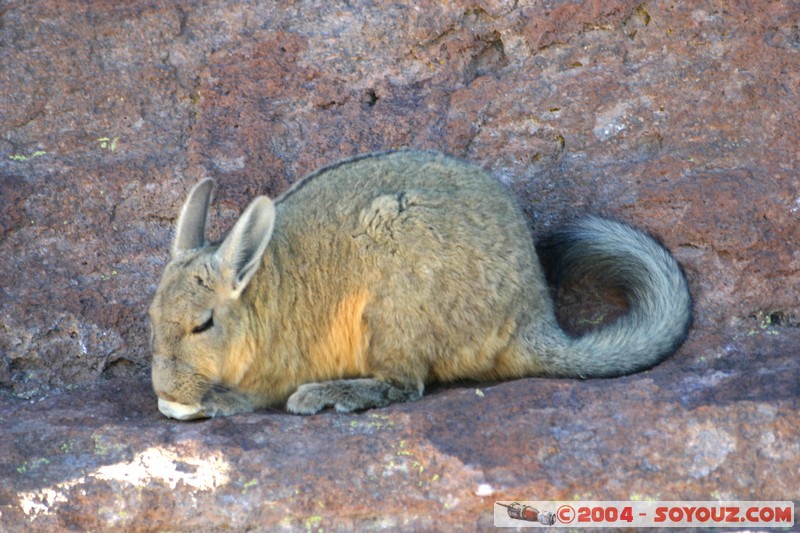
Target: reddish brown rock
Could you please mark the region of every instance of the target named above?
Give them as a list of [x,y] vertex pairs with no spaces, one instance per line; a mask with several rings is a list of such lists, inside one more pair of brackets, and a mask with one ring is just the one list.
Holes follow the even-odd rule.
[[[130,2],[13,2],[0,9],[0,125],[0,455],[0,530],[295,528],[309,529],[490,527],[493,500],[559,498],[798,499],[798,410],[800,406],[800,206],[799,155],[800,10],[791,2],[746,5],[714,0],[695,2],[485,2],[275,4]],[[270,412],[181,425],[160,418],[147,384],[146,309],[166,257],[175,215],[189,185],[204,175],[219,181],[212,232],[219,235],[255,193],[277,194],[317,166],[357,153],[405,146],[442,150],[481,164],[514,190],[538,235],[573,216],[593,212],[621,218],[658,234],[684,264],[696,300],[696,321],[688,342],[675,357],[648,373],[616,380],[578,381],[523,380],[501,384],[447,388],[415,403],[354,415],[326,414],[308,419]],[[566,294],[563,317],[588,306]]]

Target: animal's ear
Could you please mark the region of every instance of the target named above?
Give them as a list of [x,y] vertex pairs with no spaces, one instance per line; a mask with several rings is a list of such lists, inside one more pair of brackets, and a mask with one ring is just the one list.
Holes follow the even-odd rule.
[[270,240],[274,228],[275,210],[273,203],[269,198],[262,196],[255,199],[248,207],[236,223],[217,251],[216,255],[223,283],[231,290],[230,297],[235,299],[239,297],[260,266],[262,256]]
[[214,181],[208,178],[195,185],[189,194],[181,210],[178,220],[176,233],[171,251],[173,258],[183,251],[199,248],[205,245],[205,231],[208,213],[211,202],[214,185]]

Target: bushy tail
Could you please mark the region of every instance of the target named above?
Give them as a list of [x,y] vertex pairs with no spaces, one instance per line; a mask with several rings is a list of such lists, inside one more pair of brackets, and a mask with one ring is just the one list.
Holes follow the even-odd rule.
[[651,237],[622,223],[590,216],[551,235],[539,248],[549,254],[550,270],[560,278],[590,275],[609,286],[622,288],[628,297],[629,311],[613,322],[581,337],[568,339],[565,346],[547,361],[548,373],[561,376],[598,377],[612,377],[650,368],[675,352],[685,338],[692,319],[692,301],[682,269],[666,249]]

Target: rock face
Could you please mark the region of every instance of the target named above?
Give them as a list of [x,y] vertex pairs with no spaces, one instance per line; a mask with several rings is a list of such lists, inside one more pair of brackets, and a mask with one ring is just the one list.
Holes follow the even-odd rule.
[[[211,2],[15,2],[0,9],[0,319],[0,530],[316,529],[490,527],[495,499],[800,499],[800,327],[800,114],[800,11],[795,3],[568,1],[376,2],[368,4],[312,1],[287,5]],[[441,150],[482,165],[516,192],[537,236],[578,214],[599,213],[628,221],[658,235],[685,266],[695,299],[695,324],[688,341],[675,357],[649,372],[610,381],[525,380],[507,383],[441,388],[419,402],[351,415],[329,413],[304,419],[278,412],[183,424],[162,419],[149,388],[146,309],[167,256],[175,216],[188,188],[202,176],[219,181],[211,234],[220,235],[254,194],[276,195],[320,165],[359,153],[405,146]],[[565,296],[561,304],[565,320],[588,305]]]

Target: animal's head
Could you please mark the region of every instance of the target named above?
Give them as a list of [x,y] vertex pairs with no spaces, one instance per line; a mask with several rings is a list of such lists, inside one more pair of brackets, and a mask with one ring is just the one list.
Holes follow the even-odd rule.
[[261,259],[273,232],[275,211],[273,204],[267,197],[259,197],[253,201],[220,244],[209,245],[204,237],[214,183],[207,178],[193,188],[181,210],[171,251],[171,260],[165,269],[149,311],[151,327],[152,383],[159,400],[159,408],[163,414],[174,418],[187,419],[208,416],[205,405],[213,391],[237,386],[246,368],[236,357],[241,358],[241,341],[245,336],[246,312],[241,297],[261,265]]

